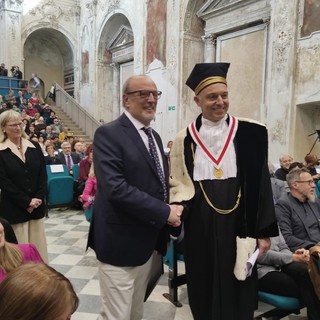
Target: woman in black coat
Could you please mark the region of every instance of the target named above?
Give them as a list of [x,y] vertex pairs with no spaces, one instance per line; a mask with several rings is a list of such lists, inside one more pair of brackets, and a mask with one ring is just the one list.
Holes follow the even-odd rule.
[[46,240],[44,226],[45,206],[44,202],[46,193],[47,179],[44,156],[38,143],[29,141],[23,129],[22,121],[19,113],[11,110],[1,113],[0,118],[0,187],[1,191],[0,210],[0,216],[8,220],[13,228],[19,243],[31,243],[35,244],[44,261],[48,262]]

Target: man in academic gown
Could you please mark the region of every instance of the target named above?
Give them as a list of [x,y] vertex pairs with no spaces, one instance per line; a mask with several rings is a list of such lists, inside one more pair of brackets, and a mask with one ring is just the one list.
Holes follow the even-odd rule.
[[170,202],[184,205],[183,215],[185,242],[185,257],[189,303],[195,320],[252,320],[257,301],[257,290],[256,269],[253,270],[252,275],[241,281],[235,277],[234,272],[236,257],[236,237],[251,237],[261,253],[269,249],[270,243],[269,237],[277,235],[278,231],[275,217],[270,179],[267,163],[267,131],[265,126],[254,121],[238,119],[228,114],[229,102],[226,78],[229,63],[203,63],[195,66],[186,83],[195,93],[194,101],[200,108],[202,112],[196,120],[178,134],[173,143],[170,155],[171,166],[170,177]]

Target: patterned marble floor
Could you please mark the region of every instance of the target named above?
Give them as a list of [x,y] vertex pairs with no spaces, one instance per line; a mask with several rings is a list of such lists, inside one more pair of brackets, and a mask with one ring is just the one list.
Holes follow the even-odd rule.
[[[85,219],[82,212],[68,209],[53,209],[49,211],[49,217],[45,221],[49,258],[49,264],[70,279],[80,299],[80,304],[76,313],[72,316],[72,320],[96,320],[98,315],[101,303],[100,301],[98,280],[97,275],[97,265],[94,252],[91,250],[85,251],[89,224]],[[167,278],[167,268],[165,268],[165,272],[160,280],[158,285],[145,304],[144,315],[144,320],[191,320],[192,317],[188,303],[186,287],[182,285],[179,289],[179,299],[182,304],[180,308],[176,307],[163,297],[163,293],[168,293]],[[307,319],[302,312],[301,316],[291,316],[283,319],[300,320]],[[268,306],[260,303],[257,315],[262,311],[268,310]],[[184,266],[180,265],[182,271]]]

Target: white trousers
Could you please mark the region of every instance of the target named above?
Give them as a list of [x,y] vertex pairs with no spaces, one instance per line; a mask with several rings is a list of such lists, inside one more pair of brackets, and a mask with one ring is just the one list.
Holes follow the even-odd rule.
[[98,265],[99,271],[99,279],[102,302],[102,306],[98,320],[141,320],[143,316],[143,306],[149,275],[151,270],[153,254],[148,261],[143,266],[129,267],[121,267],[103,263],[99,261]]
[[47,241],[46,240],[44,224],[44,218],[40,219],[31,220],[23,223],[13,224],[12,223],[12,227],[14,231],[18,241],[18,243],[31,243],[35,245],[45,263],[49,263],[48,262]]

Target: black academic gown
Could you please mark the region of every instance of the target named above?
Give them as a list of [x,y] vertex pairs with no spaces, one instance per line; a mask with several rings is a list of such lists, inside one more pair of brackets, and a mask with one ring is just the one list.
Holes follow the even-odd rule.
[[[202,182],[205,191],[211,203],[218,208],[223,209],[234,208],[241,187],[241,194],[239,208],[228,214],[219,214],[208,203],[203,194],[198,182],[194,182],[195,194],[193,198],[185,203],[184,229],[185,235],[185,257],[189,303],[195,320],[245,320],[252,319],[257,303],[257,284],[256,269],[253,270],[253,275],[244,281],[238,281],[233,273],[236,257],[236,236],[260,238],[277,235],[278,231],[274,211],[272,193],[267,165],[267,132],[264,126],[244,121],[239,121],[238,128],[234,141],[237,160],[237,178],[231,178],[224,180],[208,180]],[[196,146],[188,132],[184,142],[184,156],[189,175],[192,180],[193,172],[193,154],[191,145]],[[196,122],[196,126],[199,131],[201,124],[201,115]]]

